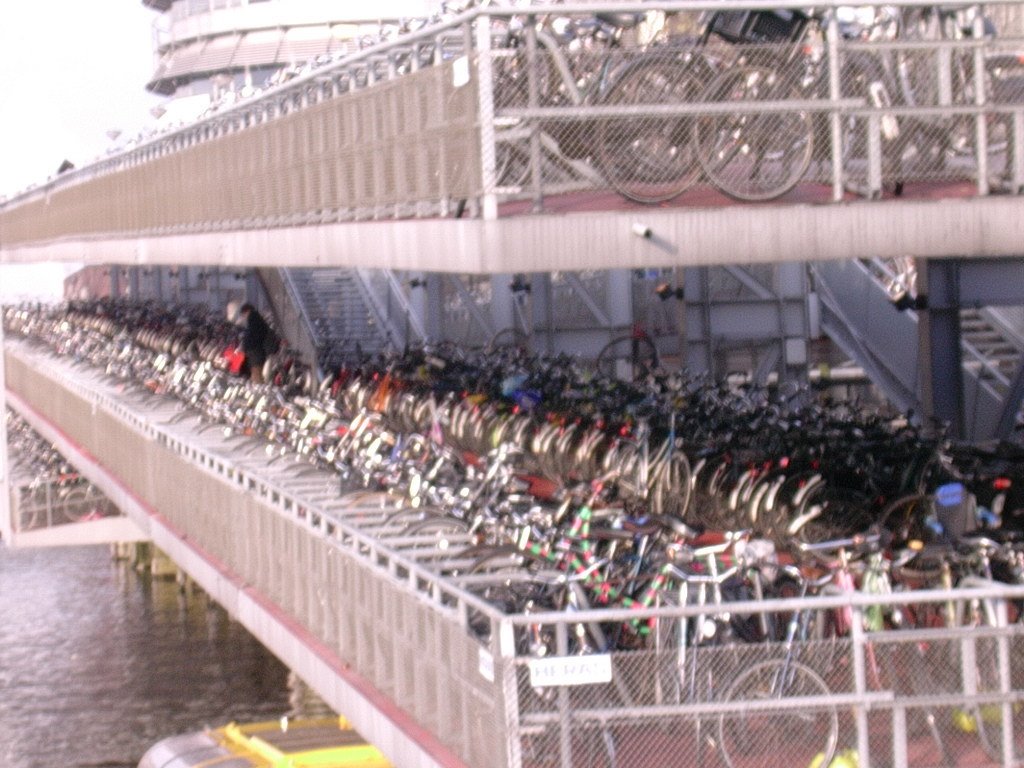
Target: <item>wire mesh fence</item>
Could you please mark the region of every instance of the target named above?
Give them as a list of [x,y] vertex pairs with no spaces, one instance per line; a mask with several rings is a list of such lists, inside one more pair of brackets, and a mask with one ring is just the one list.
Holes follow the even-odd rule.
[[1024,189],[1024,45],[1016,3],[997,3],[986,16],[975,5],[879,6],[817,10],[808,5],[768,10],[736,4],[703,10],[624,3],[598,13],[546,5],[533,12],[488,5],[432,31],[348,58],[261,97],[233,105],[197,123],[55,179],[0,206],[0,226],[7,244],[79,235],[204,231],[387,218],[514,213],[560,193],[611,192],[642,205],[682,200],[689,190],[712,190],[739,201],[775,200],[795,192],[823,201],[901,192],[910,184],[968,183],[983,194]]
[[84,481],[71,484],[52,482],[44,479],[15,488],[12,493],[12,519],[15,531],[23,532],[72,523],[84,522],[119,515],[118,511],[111,501],[105,497],[92,485]]
[[[510,764],[526,766],[661,766],[700,765],[751,766],[892,765],[901,766],[1016,765],[1024,755],[1023,663],[1019,660],[1024,636],[1020,625],[896,629],[795,642],[743,642],[701,634],[692,623],[688,642],[656,644],[639,650],[614,652],[598,662],[592,657],[527,654],[516,659],[516,696],[519,706],[517,753]],[[653,619],[671,634],[679,630],[677,620],[662,614]],[[929,603],[937,613],[968,602]],[[779,618],[751,612],[747,621]]]

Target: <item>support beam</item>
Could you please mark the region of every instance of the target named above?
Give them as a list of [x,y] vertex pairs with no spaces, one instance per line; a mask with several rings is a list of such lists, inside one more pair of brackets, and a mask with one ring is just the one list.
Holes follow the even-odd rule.
[[[918,270],[919,299],[925,308],[919,313],[920,344],[924,365],[922,369],[930,384],[923,400],[926,416],[948,425],[948,434],[954,438],[965,438],[967,431],[965,420],[960,318],[960,261],[920,260]],[[921,294],[921,286],[925,287],[925,293]]]
[[529,333],[535,340],[534,350],[546,354],[551,354],[554,350],[552,321],[553,317],[551,275],[547,272],[530,274],[526,276],[530,286],[529,290],[520,293],[517,299],[523,309],[524,316],[528,318]]
[[516,332],[527,331],[518,322],[515,309],[515,295],[510,288],[514,278],[511,273],[497,273],[490,277],[491,288],[490,319],[495,334],[511,329]]
[[443,313],[444,302],[443,297],[443,276],[436,272],[415,274],[414,279],[422,280],[424,284],[416,289],[409,289],[414,297],[419,293],[423,293],[422,302],[423,325],[426,336],[425,341],[436,343],[444,340]]
[[818,260],[905,256],[908,252],[929,258],[1007,258],[1017,261],[1024,250],[1024,221],[1017,196],[992,196],[982,199],[860,201],[835,205],[791,204],[653,209],[644,211],[644,221],[658,236],[657,240],[635,236],[636,210],[572,211],[488,220],[429,218],[388,221],[357,221],[204,232],[126,233],[93,239],[85,237],[21,244],[0,241],[0,263],[56,261],[94,263],[186,264],[360,267],[370,263],[379,268],[477,274],[542,271],[744,264],[793,261],[795,254],[812,254]]
[[[956,260],[959,265],[959,276],[958,281],[960,304],[967,307],[992,306],[1017,306],[1024,305],[1024,259],[1019,258],[1011,259],[974,259]],[[1024,253],[1024,242],[1020,248]]]

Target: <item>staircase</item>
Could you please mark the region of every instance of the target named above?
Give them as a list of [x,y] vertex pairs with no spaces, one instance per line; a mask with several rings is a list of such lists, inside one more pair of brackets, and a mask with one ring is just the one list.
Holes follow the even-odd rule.
[[[863,260],[811,264],[820,305],[822,328],[844,352],[864,368],[870,378],[900,410],[920,410],[920,373],[918,363],[918,318],[914,311],[899,312],[892,303],[887,266],[877,261]],[[1015,375],[1021,363],[1024,339],[1005,322],[999,309],[961,309],[961,332],[966,438],[977,442],[994,436]]]
[[979,377],[990,382],[997,388],[1006,388],[1016,372],[1022,358],[1021,341],[1014,338],[1010,330],[1000,325],[998,311],[972,308],[961,310],[960,317],[962,339],[966,348],[975,350],[978,354],[970,361],[965,354],[965,366],[977,370]]
[[292,268],[281,272],[304,319],[313,343],[318,352],[320,367],[325,370],[336,367],[344,361],[355,359],[359,354],[379,352],[386,342],[373,312],[369,307],[355,271],[350,269]]

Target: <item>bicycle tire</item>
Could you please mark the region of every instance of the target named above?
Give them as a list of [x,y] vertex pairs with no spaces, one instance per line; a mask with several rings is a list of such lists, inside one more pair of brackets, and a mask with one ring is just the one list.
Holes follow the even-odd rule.
[[666,514],[683,520],[689,509],[691,497],[691,469],[687,457],[680,452],[676,452],[661,465],[653,482],[651,491],[652,506],[657,514]]
[[105,499],[95,489],[93,485],[81,488],[72,488],[64,493],[57,504],[63,512],[62,516],[67,522],[76,523],[98,516],[98,511]]
[[891,533],[895,542],[902,543],[914,540],[927,541],[933,536],[927,526],[926,519],[932,508],[932,495],[924,493],[911,493],[895,499],[882,508],[878,516],[878,524]]
[[[515,575],[524,574],[527,558],[517,547],[503,545],[490,547],[472,547],[461,553],[460,557],[469,554],[475,557],[464,573],[471,574],[485,573],[494,574],[505,572]],[[517,590],[514,582],[496,582],[480,586],[473,590],[480,598],[494,606],[500,611],[515,612],[521,609],[521,591]],[[469,629],[482,637],[488,637],[491,625],[490,617],[471,607],[467,611],[467,622]],[[522,652],[529,652],[527,639],[521,636],[518,641]]]
[[612,339],[600,350],[595,360],[598,372],[611,378],[620,378],[621,368],[627,363],[630,367],[632,380],[642,379],[658,368],[660,364],[657,348],[652,340],[646,336],[623,335]]
[[[813,710],[791,709],[756,709],[722,714],[718,721],[720,755],[728,768],[770,768],[774,759],[779,766],[810,765],[813,761],[822,766],[830,766],[838,745],[839,720],[836,706],[823,704]],[[779,659],[757,663],[738,675],[723,694],[723,702],[759,702],[790,697],[821,697],[823,701],[831,695],[830,689],[817,673],[799,662]]]
[[462,533],[469,533],[470,525],[465,520],[447,515],[424,519],[410,525],[404,530],[403,535],[411,536],[422,535],[436,535]]
[[[623,197],[642,204],[657,204],[674,199],[693,186],[701,177],[701,168],[696,156],[692,139],[692,119],[683,117],[660,117],[638,115],[607,120],[597,124],[596,151],[600,171],[608,183]],[[694,102],[702,89],[693,64],[679,59],[649,56],[631,63],[619,71],[601,101],[607,105],[641,105],[682,104]]]
[[[708,179],[722,193],[738,201],[753,202],[773,200],[789,192],[804,176],[812,160],[814,144],[814,121],[808,112],[774,113],[746,113],[704,115],[694,122],[694,136],[699,161]],[[700,99],[712,103],[800,100],[804,96],[794,82],[780,83],[781,74],[775,66],[762,64],[748,64],[723,71],[708,86]]]

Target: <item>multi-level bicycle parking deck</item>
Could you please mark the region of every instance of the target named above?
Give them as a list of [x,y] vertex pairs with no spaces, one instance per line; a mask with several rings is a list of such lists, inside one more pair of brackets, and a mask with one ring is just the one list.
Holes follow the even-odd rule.
[[[367,50],[97,162],[53,179],[0,205],[0,240],[9,259],[33,258],[33,254],[101,260],[95,242],[106,242],[106,258],[128,263],[188,260],[356,265],[371,252],[379,264],[472,272],[564,268],[576,263],[564,237],[577,237],[590,267],[640,263],[790,259],[811,232],[826,228],[830,236],[813,240],[821,258],[913,254],[941,256],[1016,254],[1009,204],[1024,180],[1020,13],[1017,3],[992,3],[985,19],[969,4],[874,6],[855,16],[806,4],[663,3],[474,8],[457,18]],[[774,200],[780,205],[732,208],[723,195],[746,200]],[[619,195],[662,204],[657,209],[621,202]],[[532,241],[528,263],[517,243]],[[407,240],[402,255],[389,246]]]
[[[810,763],[818,753],[855,750],[862,762],[891,760],[897,765],[985,762],[1011,764],[1020,759],[1019,587],[973,580],[955,587],[886,594],[876,591],[722,604],[713,586],[721,545],[694,546],[693,557],[709,567],[688,577],[698,598],[674,604],[669,593],[649,607],[498,610],[487,588],[565,583],[568,572],[466,571],[455,557],[469,541],[463,533],[415,535],[388,510],[398,500],[378,494],[342,496],[337,475],[267,448],[265,442],[208,424],[197,411],[24,342],[12,342],[6,359],[13,406],[92,468],[96,481],[206,587],[333,702],[351,712],[352,696],[371,697],[345,673],[352,669],[413,718],[398,735],[364,709],[359,727],[410,764],[458,758],[470,765],[670,764],[682,753],[731,764],[763,764],[777,752],[782,765]],[[649,643],[580,653],[586,636],[618,626],[658,627]],[[748,613],[776,627],[769,642],[710,642]],[[814,614],[848,622],[848,633],[817,639],[804,634]],[[960,617],[953,623],[897,628],[896,615],[940,616],[948,612]],[[414,757],[429,732],[444,745]],[[860,545],[855,537],[829,546],[852,551]]]
[[[542,17],[504,24],[518,9],[480,8],[449,24],[373,50],[19,196],[0,207],[0,246],[4,259],[71,258],[99,263],[363,264],[468,272],[774,261],[812,250],[819,259],[869,255],[1018,256],[1021,118],[1014,73],[999,81],[1020,36],[956,15],[915,17],[910,38],[856,39],[842,36],[838,15],[820,21],[766,11],[767,5],[736,4],[742,19],[781,20],[781,37],[766,43],[691,36],[680,46],[641,47],[638,28],[593,14],[652,10],[650,5],[559,6],[573,33],[563,49]],[[694,601],[659,592],[648,605],[594,609],[579,600],[581,586],[620,589],[594,579],[595,563],[581,557],[575,570],[515,570],[497,558],[473,573],[451,553],[472,540],[448,520],[414,532],[370,498],[341,497],[337,477],[204,421],[183,408],[16,342],[7,352],[12,404],[57,442],[197,580],[401,765],[619,765],[691,762],[810,764],[853,750],[861,764],[1018,764],[1021,760],[1020,587],[972,581],[930,589],[718,603],[720,545],[691,542],[671,563]],[[624,201],[619,192],[655,199],[683,179],[694,184],[657,208]],[[770,197],[783,191],[779,180],[796,183],[770,205],[734,206],[722,196]],[[635,644],[601,648],[595,638],[610,630],[642,637]],[[716,643],[716,638],[759,624],[760,642]],[[806,615],[848,628],[814,640]],[[697,60],[708,82],[694,100],[687,62]],[[718,4],[663,4],[668,11],[722,10]],[[764,186],[746,183],[769,167],[786,171]],[[904,616],[920,617],[920,627],[897,630]],[[550,610],[550,594],[565,596],[565,610]],[[644,146],[623,142],[627,122]]]

